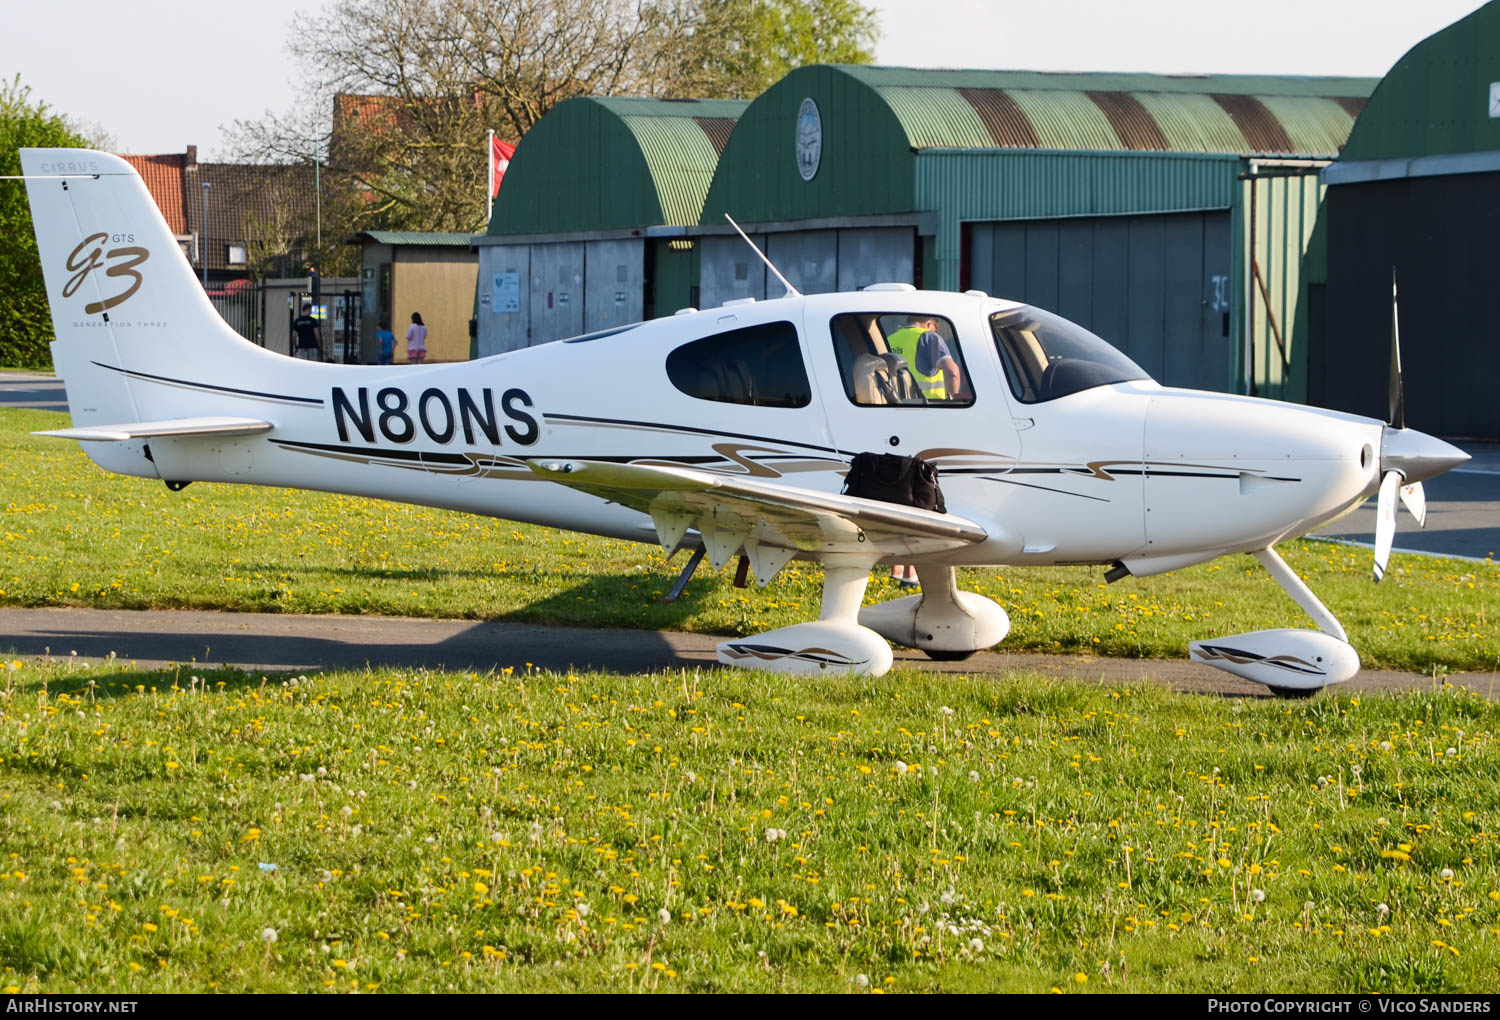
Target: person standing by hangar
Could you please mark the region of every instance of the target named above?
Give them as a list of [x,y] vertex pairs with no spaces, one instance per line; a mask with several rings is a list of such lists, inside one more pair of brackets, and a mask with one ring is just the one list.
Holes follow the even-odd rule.
[[301,314],[292,321],[292,329],[296,336],[295,357],[303,360],[324,361],[321,346],[321,331],[317,321],[312,315],[313,305],[306,301],[301,307]]

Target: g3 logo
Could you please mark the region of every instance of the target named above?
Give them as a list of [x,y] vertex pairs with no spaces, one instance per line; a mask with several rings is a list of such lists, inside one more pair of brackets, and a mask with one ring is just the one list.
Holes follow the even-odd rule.
[[107,265],[105,276],[128,278],[132,281],[127,289],[115,296],[87,304],[84,311],[88,314],[102,312],[120,304],[132,296],[142,284],[142,275],[135,269],[149,258],[149,251],[141,247],[118,247],[105,252],[103,247],[111,242],[134,241],[134,234],[109,234],[100,232],[86,237],[72,252],[67,259],[66,268],[74,274],[64,286],[63,297],[70,297],[76,292],[90,273],[108,259],[122,258],[126,260]]

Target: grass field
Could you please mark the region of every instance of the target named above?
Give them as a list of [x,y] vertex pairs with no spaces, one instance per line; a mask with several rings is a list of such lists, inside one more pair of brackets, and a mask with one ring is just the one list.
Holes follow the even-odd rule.
[[[679,603],[660,604],[679,564],[665,565],[661,549],[418,507],[279,489],[199,484],[175,494],[159,483],[110,475],[93,466],[75,443],[32,437],[29,431],[66,425],[66,415],[0,408],[0,605],[215,609],[479,618],[746,634],[816,617],[822,571],[814,565],[792,563],[767,589],[734,590],[729,572],[700,571]],[[1281,626],[1311,625],[1250,556],[1238,556],[1160,577],[1104,585],[1099,568],[1016,568],[963,572],[962,585],[1004,604],[1014,623],[1005,648],[1142,657],[1184,657],[1189,640]],[[1494,669],[1500,662],[1500,565],[1396,554],[1385,583],[1370,584],[1370,551],[1315,541],[1284,545],[1286,557],[1343,623],[1366,665],[1429,672]],[[899,594],[890,581],[879,580],[866,595],[872,602]]]
[[646,676],[376,672],[287,677],[12,662],[0,666],[0,833],[0,983],[8,991],[820,990],[825,991],[1492,991],[1500,957],[1500,705],[1457,690],[1295,703],[1223,699],[1014,676],[1002,679],[907,674],[817,681],[723,671]]

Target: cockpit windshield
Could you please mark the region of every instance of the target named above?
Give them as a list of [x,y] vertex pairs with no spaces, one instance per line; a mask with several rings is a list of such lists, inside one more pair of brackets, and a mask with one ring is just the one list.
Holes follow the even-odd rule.
[[995,313],[990,318],[995,340],[1012,392],[1023,403],[1045,402],[1087,389],[1116,382],[1150,379],[1149,375],[1127,357],[1099,337],[1061,317],[1031,306],[1022,306]]

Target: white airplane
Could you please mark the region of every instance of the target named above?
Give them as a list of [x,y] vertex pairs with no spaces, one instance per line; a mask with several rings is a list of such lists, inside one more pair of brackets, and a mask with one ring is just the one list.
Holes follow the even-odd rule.
[[[347,366],[294,361],[244,341],[216,314],[137,173],[119,157],[85,150],[20,150],[55,329],[54,364],[65,381],[74,427],[43,433],[75,439],[107,471],[163,480],[174,490],[194,480],[307,488],[408,502],[697,551],[678,588],[704,551],[716,569],[738,555],[763,586],[791,559],[820,561],[825,571],[820,619],[718,644],[723,664],[810,675],[837,670],[880,675],[892,666],[891,642],[958,659],[1003,640],[1010,620],[997,602],[956,588],[957,566],[1107,564],[1109,580],[1162,573],[1233,553],[1253,553],[1321,630],[1277,629],[1191,643],[1191,657],[1296,697],[1355,675],[1360,661],[1337,620],[1275,552],[1275,543],[1325,525],[1379,493],[1376,580],[1390,555],[1397,495],[1420,521],[1426,512],[1420,483],[1468,459],[1453,446],[1402,426],[1395,374],[1392,423],[1274,401],[1163,387],[1099,337],[1046,311],[977,293],[920,292],[899,283],[839,293],[727,304],[464,363],[415,367]],[[840,494],[852,457],[864,451],[920,456],[940,467],[947,512]],[[900,561],[917,565],[922,593],[862,608],[871,569]],[[914,368],[894,347],[919,350]]]

